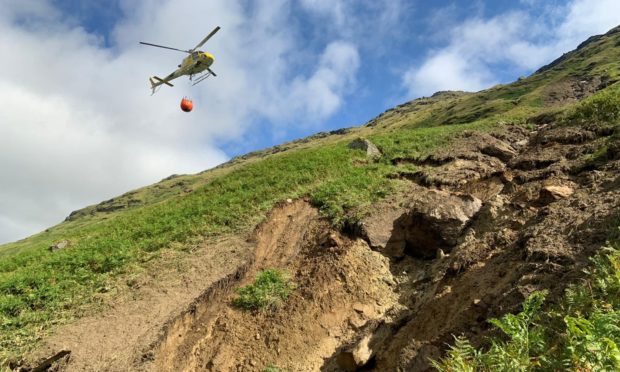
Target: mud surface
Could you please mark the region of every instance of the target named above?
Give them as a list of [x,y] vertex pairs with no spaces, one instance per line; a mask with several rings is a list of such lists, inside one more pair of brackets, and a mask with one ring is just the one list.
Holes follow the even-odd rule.
[[176,258],[169,261],[165,258],[142,274],[127,279],[126,286],[120,285],[121,291],[103,294],[101,301],[107,304],[104,310],[95,315],[84,317],[73,323],[60,327],[50,339],[46,340],[33,359],[43,359],[55,354],[60,350],[68,350],[72,352],[55,369],[71,371],[130,371],[136,357],[142,355],[143,351],[161,337],[162,325],[191,305],[209,285],[236,271],[238,267],[251,258],[251,246],[244,241],[233,236],[201,245],[183,259]]
[[[549,289],[548,304],[558,300],[567,284],[577,280],[620,216],[620,162],[616,145],[608,140],[614,129],[591,126],[576,127],[544,122],[531,131],[519,126],[506,126],[494,134],[466,133],[450,147],[423,159],[391,159],[394,165],[413,163],[418,169],[397,174],[410,182],[407,190],[376,205],[352,237],[332,229],[306,200],[278,204],[248,238],[224,241],[205,249],[192,274],[184,272],[177,283],[158,292],[154,284],[145,286],[145,291],[137,301],[124,300],[104,316],[84,319],[58,333],[63,336],[49,342],[50,350],[72,349],[71,360],[62,370],[217,371],[262,371],[271,365],[287,371],[424,371],[430,369],[429,358],[439,358],[455,335],[464,334],[476,345],[482,345],[491,331],[486,319],[518,311],[523,300],[535,290]],[[274,311],[258,312],[242,311],[231,305],[235,288],[250,283],[259,270],[276,267],[289,273],[297,287],[285,303]],[[609,147],[606,158],[594,164],[588,157],[604,145]],[[182,286],[183,280],[190,280],[186,291]]]
[[355,338],[356,330],[369,320],[384,317],[387,310],[395,307],[397,297],[393,290],[395,284],[389,270],[389,260],[381,254],[372,251],[364,241],[350,239],[330,230],[329,226],[307,202],[301,200],[290,204],[284,204],[272,211],[266,222],[257,228],[254,238],[256,246],[254,262],[242,279],[229,285],[240,286],[250,282],[257,271],[266,268],[279,268],[288,272],[298,287],[282,307],[270,312],[250,312],[236,309],[229,304],[236,295],[228,290],[212,301],[204,312],[190,322],[183,322],[183,328],[169,334],[154,351],[154,361],[141,367],[150,370],[179,371],[207,370],[220,371],[245,371],[262,370],[270,365],[297,371],[314,371],[320,369],[326,359],[333,355],[340,345]]
[[546,124],[531,132],[515,125],[493,134],[467,133],[450,148],[423,159],[394,159],[393,164],[414,163],[420,170],[405,177],[411,181],[410,189],[379,204],[362,223],[359,236],[345,236],[331,229],[304,200],[278,206],[254,234],[255,257],[244,276],[230,286],[248,284],[259,269],[273,266],[288,271],[299,287],[283,306],[272,312],[243,312],[230,305],[235,293],[229,290],[210,300],[208,310],[177,335],[172,334],[153,350],[154,360],[141,366],[150,370],[261,371],[270,366],[292,371],[424,371],[430,369],[429,358],[439,358],[454,335],[464,334],[477,345],[483,344],[490,331],[487,319],[519,310],[522,301],[535,290],[550,289],[549,302],[557,301],[566,285],[579,279],[590,258],[604,242],[620,209],[619,160],[611,159],[596,169],[589,168],[586,155],[603,145],[611,131]]
[[[620,161],[611,159],[595,170],[588,167],[586,155],[601,147],[609,134],[587,128],[546,125],[531,133],[517,126],[490,137],[478,134],[466,135],[451,148],[420,161],[424,168],[415,174],[410,194],[403,197],[407,203],[418,205],[433,204],[434,189],[460,197],[464,194],[479,198],[485,203],[458,233],[457,243],[449,247],[439,233],[431,243],[427,233],[416,233],[409,223],[401,223],[416,207],[403,207],[391,200],[377,207],[377,212],[364,220],[365,236],[374,248],[392,258],[391,271],[408,273],[399,288],[400,301],[408,310],[391,337],[377,347],[373,369],[379,371],[423,371],[430,368],[427,358],[439,358],[454,335],[463,334],[471,339],[475,345],[482,345],[489,332],[488,318],[519,310],[522,300],[534,290],[550,289],[549,302],[557,301],[567,284],[579,278],[591,257],[604,242],[620,213]],[[421,243],[428,247],[442,248],[435,257],[412,254],[407,247]],[[453,226],[453,215],[442,220],[444,228]],[[427,211],[429,216],[437,216],[445,206]],[[452,208],[458,208],[458,203],[452,203]]]

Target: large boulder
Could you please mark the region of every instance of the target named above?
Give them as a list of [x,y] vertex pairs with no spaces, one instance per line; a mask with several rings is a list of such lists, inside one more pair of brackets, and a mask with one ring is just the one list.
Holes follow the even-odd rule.
[[366,152],[367,156],[375,158],[381,157],[382,153],[373,143],[366,139],[358,138],[350,143],[348,146],[351,149],[358,149]]
[[404,248],[404,252],[418,258],[429,259],[435,258],[439,249],[445,252],[450,252],[457,243],[464,230],[471,220],[478,212],[482,205],[481,200],[471,195],[465,194],[453,194],[448,192],[436,190],[429,190],[413,197],[408,207],[409,211],[394,222],[394,235],[392,240],[393,244],[400,240],[400,245]]

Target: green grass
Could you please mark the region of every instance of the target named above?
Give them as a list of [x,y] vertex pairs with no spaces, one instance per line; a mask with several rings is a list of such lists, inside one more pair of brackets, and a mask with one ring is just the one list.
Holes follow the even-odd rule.
[[565,121],[574,124],[580,124],[601,123],[616,124],[620,123],[620,84],[616,83],[603,91],[588,98],[572,109],[568,111]]
[[242,287],[236,290],[238,297],[232,301],[236,307],[247,310],[266,310],[273,309],[279,306],[282,302],[286,300],[295,287],[295,285],[285,273],[276,269],[268,269],[258,273],[253,284]]
[[[382,114],[375,128],[364,127],[355,130],[377,144],[385,156],[375,161],[367,159],[363,152],[346,148],[352,135],[291,143],[281,147],[280,152],[262,151],[219,168],[201,174],[176,177],[122,195],[102,205],[83,208],[74,218],[27,239],[0,247],[0,358],[16,358],[27,352],[56,325],[80,316],[97,304],[98,293],[112,290],[122,277],[130,275],[159,257],[163,250],[188,248],[209,237],[245,231],[258,223],[277,202],[287,198],[308,197],[336,227],[343,227],[358,220],[378,201],[401,187],[403,182],[386,177],[398,170],[390,162],[395,157],[422,158],[437,148],[449,146],[453,139],[465,130],[486,130],[497,127],[500,122],[522,123],[530,116],[541,112],[545,101],[545,86],[568,76],[605,74],[611,78],[620,78],[620,48],[614,48],[617,38],[602,38],[593,45],[599,52],[595,55],[587,46],[552,68],[512,84],[494,87],[478,93],[444,93],[408,103]],[[589,111],[573,115],[571,120],[586,120],[590,114],[607,120],[605,108],[594,97]],[[71,241],[68,248],[51,254],[47,248],[54,243],[65,239]],[[100,208],[110,206],[121,207],[108,213]]]
[[[114,287],[116,278],[130,274],[138,268],[159,257],[161,250],[194,245],[207,237],[242,231],[258,223],[275,203],[284,199],[307,196],[334,225],[341,227],[352,220],[358,219],[370,205],[394,191],[399,181],[385,177],[395,169],[388,157],[398,154],[409,156],[423,156],[472,126],[461,125],[452,127],[409,129],[374,137],[386,153],[386,160],[375,161],[368,159],[362,151],[349,149],[347,140],[280,153],[242,165],[218,177],[214,177],[191,193],[104,216],[87,216],[58,226],[47,233],[41,233],[29,240],[19,243],[18,252],[2,257],[0,263],[0,354],[11,357],[24,353],[54,326],[80,315],[96,302],[96,293],[107,291]],[[47,249],[55,240],[68,239],[71,243],[68,248],[52,253]]]
[[620,238],[616,237],[592,260],[592,264],[583,282],[569,287],[560,305],[543,311],[546,292],[534,292],[524,303],[522,312],[515,314],[508,314],[500,319],[491,319],[491,323],[505,334],[506,338],[491,338],[489,349],[475,349],[466,338],[457,338],[455,343],[448,352],[446,357],[433,363],[437,370],[446,372],[469,371],[615,371],[620,370]]

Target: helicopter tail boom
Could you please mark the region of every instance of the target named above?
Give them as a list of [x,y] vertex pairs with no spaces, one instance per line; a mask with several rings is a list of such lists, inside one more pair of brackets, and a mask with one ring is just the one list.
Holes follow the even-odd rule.
[[157,88],[161,86],[163,84],[165,84],[171,87],[174,85],[169,82],[156,76],[152,76],[154,77],[150,77],[149,80],[151,84],[152,94],[154,94],[157,90]]

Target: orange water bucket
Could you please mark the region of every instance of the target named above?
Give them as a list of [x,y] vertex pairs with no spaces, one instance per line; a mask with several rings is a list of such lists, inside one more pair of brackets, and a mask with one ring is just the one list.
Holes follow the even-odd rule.
[[186,97],[184,97],[181,101],[180,105],[181,109],[185,112],[189,112],[192,111],[193,107],[193,101]]

